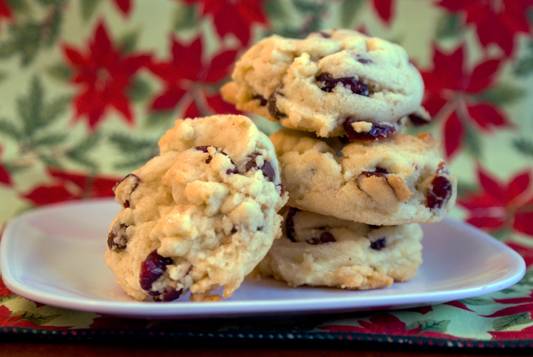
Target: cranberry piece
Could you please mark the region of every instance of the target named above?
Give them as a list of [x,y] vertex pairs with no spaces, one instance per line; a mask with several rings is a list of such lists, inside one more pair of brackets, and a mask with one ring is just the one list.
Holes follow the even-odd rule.
[[258,94],[256,94],[252,96],[252,100],[258,100],[260,105],[262,106],[266,106],[267,104],[267,99],[262,96]]
[[236,226],[233,226],[230,232],[230,234],[234,234],[237,233],[238,230]]
[[411,123],[416,126],[422,126],[427,124],[430,123],[431,120],[428,118],[426,118],[415,113],[411,113],[413,114],[408,115],[408,118]]
[[208,150],[209,146],[196,146],[195,149],[202,152],[207,153],[208,153]]
[[[113,188],[114,193],[118,185],[122,183],[123,181],[128,180],[132,181],[130,195],[136,190],[141,182],[141,179],[136,175],[132,173],[130,173],[123,177]],[[125,208],[129,208],[130,206],[130,201],[131,200],[127,199],[123,203],[123,207]]]
[[107,241],[108,248],[116,252],[124,250],[127,246],[129,238],[126,233],[127,225],[123,223],[118,224],[120,225],[115,225],[109,233]]
[[368,85],[360,81],[353,77],[344,77],[336,78],[332,77],[329,73],[322,73],[317,76],[316,79],[321,90],[327,92],[332,92],[333,90],[339,83],[348,88],[355,94],[365,96],[370,96],[370,91]]
[[370,230],[377,229],[378,229],[382,226],[374,225],[368,225],[368,226]]
[[380,177],[384,176],[389,173],[387,170],[381,167],[377,167],[376,166],[375,171],[365,171],[361,173],[363,175],[367,177],[376,176],[380,176]]
[[226,170],[226,174],[229,175],[235,174],[239,173],[239,171],[237,167],[233,167],[235,168],[228,169]]
[[370,247],[371,249],[376,250],[381,250],[386,247],[386,238],[384,237],[382,238],[381,238],[371,242]]
[[276,101],[276,92],[275,92],[268,98],[267,105],[267,109],[271,116],[277,120],[279,120],[287,116],[286,115],[286,114],[280,111],[277,106]]
[[313,245],[317,245],[322,244],[336,242],[336,240],[333,234],[329,232],[325,231],[327,232],[323,232],[318,236],[320,237],[314,237],[306,240],[306,243]]
[[[263,164],[259,169],[263,172],[263,174],[269,181],[274,182],[275,175],[275,171],[272,165],[268,160],[264,160]],[[259,153],[255,153],[248,156],[249,160],[245,165],[245,171],[247,172],[253,169],[259,168],[257,166],[256,159],[260,154]]]
[[431,209],[439,209],[448,201],[451,196],[452,192],[452,185],[450,181],[446,177],[442,176],[435,176],[431,182],[431,186],[426,198],[426,205]]
[[166,270],[166,266],[172,264],[173,260],[167,257],[163,257],[158,254],[156,250],[153,250],[142,263],[141,265],[140,280],[140,284],[143,289],[147,291],[150,291],[152,287],[152,284],[164,274]]
[[296,234],[294,224],[294,218],[296,215],[300,210],[296,208],[290,207],[289,207],[285,217],[284,232],[285,236],[292,242],[296,242]]
[[176,290],[172,288],[168,287],[170,288],[166,288],[163,292],[159,293],[156,294],[158,295],[153,295],[153,300],[156,301],[167,302],[172,301],[178,299],[181,295],[183,290],[182,289]]
[[393,135],[397,130],[395,126],[391,124],[381,123],[372,123],[371,131],[365,132],[356,132],[352,126],[352,124],[357,121],[350,117],[344,121],[343,126],[345,132],[347,136],[349,141],[358,140],[377,140],[384,139],[388,137]]

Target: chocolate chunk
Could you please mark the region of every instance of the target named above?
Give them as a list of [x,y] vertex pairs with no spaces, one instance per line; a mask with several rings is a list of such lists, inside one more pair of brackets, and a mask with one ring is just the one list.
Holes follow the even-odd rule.
[[343,123],[343,127],[347,137],[349,141],[358,140],[378,140],[387,138],[393,135],[397,130],[396,126],[391,124],[383,123],[372,123],[371,129],[367,132],[356,132],[352,125],[356,120],[350,117],[348,117]]
[[334,78],[331,74],[327,73],[320,73],[316,78],[319,88],[323,91],[328,92],[332,92],[335,87],[339,84],[343,85],[352,91],[352,93],[363,96],[368,96],[371,94],[368,85],[354,77],[346,77]]
[[266,106],[268,102],[267,99],[262,96],[258,94],[256,94],[251,97],[254,100],[258,100],[260,105],[262,106]]
[[371,249],[376,250],[381,250],[386,247],[386,238],[384,237],[382,238],[381,238],[371,242],[370,247]]
[[277,120],[279,120],[286,117],[286,114],[280,111],[277,106],[277,102],[276,97],[277,93],[275,91],[268,99],[267,103],[267,107],[268,111],[273,118]]
[[284,233],[286,237],[287,238],[291,241],[293,242],[297,242],[296,237],[296,235],[294,223],[294,218],[296,215],[300,210],[296,208],[290,207],[289,207],[285,216],[284,225]]
[[[274,182],[275,176],[275,171],[272,165],[268,160],[264,159],[263,161],[263,165],[259,168],[263,173],[263,174],[269,181]],[[260,153],[254,153],[248,156],[248,158],[249,158],[245,165],[245,171],[247,172],[251,170],[256,169],[258,168],[256,160],[257,157],[261,155]]]
[[336,242],[336,240],[333,234],[327,231],[320,233],[319,237],[314,237],[306,240],[306,243],[313,245],[316,245],[329,243]]

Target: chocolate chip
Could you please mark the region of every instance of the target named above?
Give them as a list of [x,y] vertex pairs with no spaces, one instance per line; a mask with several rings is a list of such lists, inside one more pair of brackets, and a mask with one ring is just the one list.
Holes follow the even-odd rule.
[[293,242],[296,242],[296,235],[294,223],[294,218],[296,215],[300,210],[296,208],[290,207],[289,207],[285,216],[284,225],[284,233],[287,239],[288,239]]
[[313,245],[316,245],[329,243],[336,242],[336,240],[333,234],[327,231],[323,232],[317,237],[310,238],[306,240],[306,243]]
[[328,92],[332,92],[335,87],[339,84],[341,84],[351,90],[355,94],[368,97],[371,94],[368,85],[359,80],[354,77],[346,77],[334,78],[331,74],[327,73],[320,73],[316,78],[319,88],[323,91]]
[[376,176],[382,177],[388,174],[389,173],[388,170],[385,169],[381,167],[376,167],[374,171],[363,171],[361,174],[367,177]]
[[234,234],[238,232],[236,231],[238,231],[236,226],[233,226],[230,232],[230,234]]
[[318,33],[321,37],[326,38],[331,38],[331,34],[327,32],[323,31],[319,31]]
[[262,96],[258,94],[256,94],[251,97],[254,100],[258,100],[260,105],[263,106],[267,105],[267,99]]
[[171,287],[169,287],[162,291],[164,292],[159,292],[155,295],[153,295],[153,300],[156,301],[166,302],[173,301],[177,299],[181,296],[183,290],[181,289],[177,290]]
[[126,233],[126,230],[129,226],[123,223],[114,226],[111,230],[108,235],[107,244],[109,249],[113,251],[118,252],[126,249],[129,238]]
[[202,152],[207,153],[208,153],[208,150],[209,146],[196,146],[195,149]]
[[371,64],[374,62],[369,58],[365,57],[359,54],[357,54],[356,57],[356,59],[359,63],[364,64]]
[[[259,168],[263,173],[263,174],[269,181],[274,182],[275,176],[275,171],[272,165],[268,160],[264,159],[263,161],[263,165]],[[248,160],[245,165],[245,171],[247,172],[251,170],[256,169],[258,168],[256,160],[257,157],[261,155],[260,153],[254,153],[248,156]]]
[[370,247],[371,249],[376,250],[381,250],[386,247],[386,238],[384,237],[382,238],[381,238],[371,242]]
[[343,127],[347,137],[349,141],[358,140],[377,140],[384,139],[391,136],[395,133],[397,129],[395,125],[384,123],[372,123],[371,129],[367,132],[356,132],[352,125],[354,123],[358,121],[354,119],[349,116],[343,123]]
[[286,117],[286,114],[280,111],[277,106],[276,101],[277,103],[276,97],[277,93],[275,91],[268,99],[267,103],[267,107],[268,111],[273,118],[277,120],[279,120]]
[[431,122],[431,118],[426,118],[415,113],[411,113],[413,114],[408,115],[408,118],[411,123],[416,126],[422,126],[427,124]]

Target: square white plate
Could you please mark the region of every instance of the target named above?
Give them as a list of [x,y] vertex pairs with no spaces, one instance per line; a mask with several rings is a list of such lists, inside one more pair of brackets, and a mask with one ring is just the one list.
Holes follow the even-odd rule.
[[447,219],[440,223],[424,226],[424,262],[415,279],[409,282],[396,284],[385,290],[355,291],[315,288],[289,288],[281,283],[269,280],[247,280],[230,300],[208,303],[183,301],[166,303],[138,302],[130,300],[118,287],[103,260],[108,225],[120,207],[112,201],[105,199],[61,204],[34,210],[20,216],[9,223],[1,242],[0,266],[5,284],[14,292],[29,299],[55,306],[99,313],[134,317],[183,318],[313,312],[350,311],[370,309],[387,309],[439,303],[486,294],[511,286],[522,278],[525,272],[525,263],[518,254],[490,236],[457,220]]

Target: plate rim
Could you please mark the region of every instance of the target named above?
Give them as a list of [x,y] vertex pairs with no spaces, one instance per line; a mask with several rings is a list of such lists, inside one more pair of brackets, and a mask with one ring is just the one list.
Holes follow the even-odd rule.
[[72,298],[43,291],[23,283],[10,270],[8,253],[17,229],[26,218],[69,206],[79,206],[103,204],[110,204],[114,200],[107,198],[98,198],[63,202],[32,209],[10,220],[6,226],[0,242],[0,269],[4,283],[9,290],[28,299],[53,306],[81,311],[112,315],[136,317],[153,317],[168,318],[228,316],[262,315],[283,312],[302,313],[320,310],[330,311],[395,308],[410,305],[428,305],[473,297],[492,293],[514,285],[525,275],[526,265],[523,257],[503,243],[473,226],[455,218],[447,217],[441,222],[457,227],[479,236],[478,240],[483,240],[484,244],[491,244],[511,258],[511,271],[504,276],[496,278],[488,284],[445,290],[441,290],[422,293],[405,294],[401,296],[389,295],[375,297],[355,302],[353,296],[294,299],[289,301],[269,300],[202,302],[181,302],[161,303],[129,301],[97,300],[90,298]]

